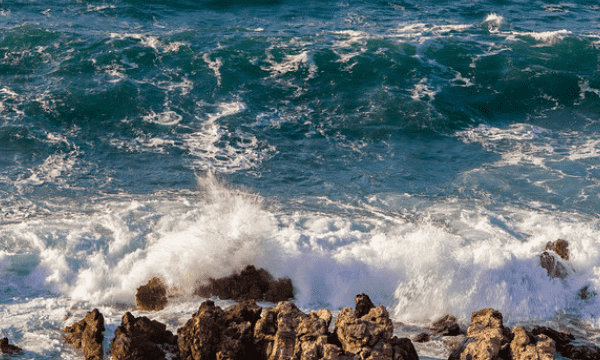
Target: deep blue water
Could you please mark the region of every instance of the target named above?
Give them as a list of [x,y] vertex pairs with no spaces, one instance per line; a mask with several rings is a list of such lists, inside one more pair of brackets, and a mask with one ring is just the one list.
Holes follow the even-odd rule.
[[[297,303],[305,309],[352,306],[355,293],[366,292],[387,305],[396,320],[419,323],[449,312],[467,320],[471,312],[488,306],[500,309],[509,321],[551,320],[564,325],[571,316],[597,329],[597,299],[580,300],[575,293],[583,286],[600,291],[600,3],[592,1],[273,1],[14,1],[1,0],[0,7],[0,308],[4,307],[1,331],[32,351],[28,356],[57,357],[66,350],[50,341],[61,336],[46,328],[64,326],[62,316],[79,300],[79,306],[133,304],[134,289],[155,275],[180,288],[254,264],[295,281]],[[570,277],[566,280],[548,279],[537,258],[547,241],[564,238],[571,243]],[[16,313],[36,317],[49,306],[56,310],[50,327],[36,321],[24,327]],[[51,340],[39,346],[27,333],[44,334]]]

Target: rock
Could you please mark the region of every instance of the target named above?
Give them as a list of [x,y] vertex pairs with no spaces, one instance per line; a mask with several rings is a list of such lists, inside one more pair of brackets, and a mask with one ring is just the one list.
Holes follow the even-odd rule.
[[395,336],[390,340],[390,344],[391,344],[394,351],[393,360],[419,360],[419,358],[412,342],[407,338],[399,338]]
[[534,335],[544,335],[552,339],[555,343],[557,352],[563,357],[571,359],[584,360],[600,359],[600,348],[593,344],[584,342],[567,332],[557,331],[547,327],[535,326],[531,332]]
[[99,360],[103,359],[103,345],[102,345],[104,338],[103,331],[105,330],[104,325],[104,317],[96,308],[92,311],[87,313],[84,319],[65,328],[67,335],[64,340],[65,343],[71,344],[78,348],[83,348],[84,352],[84,356],[86,360]]
[[548,242],[546,245],[545,250],[549,250],[554,252],[562,259],[568,261],[569,259],[569,250],[568,248],[569,244],[566,240],[559,239],[553,242]]
[[232,299],[237,301],[246,300],[266,301],[273,302],[285,301],[294,297],[292,283],[289,278],[284,278],[276,280],[264,269],[257,269],[249,264],[241,273],[218,279],[209,279],[209,284],[196,289],[195,294],[204,297],[217,296],[221,299]]
[[547,273],[550,278],[556,278],[565,279],[568,275],[568,271],[566,267],[557,259],[556,255],[550,253],[545,250],[540,257],[540,264],[542,268],[546,269]]
[[441,337],[441,341],[443,342],[446,347],[447,350],[450,354],[457,350],[465,340],[467,336],[463,335],[460,335],[456,336],[445,336]]
[[367,314],[360,318],[355,318],[355,311],[350,308],[345,308],[340,311],[336,323],[336,333],[338,338],[342,345],[342,349],[347,353],[358,354],[373,347],[380,341],[388,341],[392,338],[393,328],[392,322],[387,311],[384,306],[379,306],[371,309]]
[[154,277],[147,284],[137,288],[136,299],[138,310],[147,311],[158,311],[164,309],[167,304],[167,290],[161,279]]
[[413,337],[412,341],[422,343],[430,341],[430,335],[426,333],[421,333]]
[[362,293],[355,296],[355,318],[359,318],[369,313],[370,310],[375,307],[374,305],[368,296],[368,295]]
[[513,331],[514,337],[510,344],[513,360],[528,360],[532,359],[541,360],[552,360],[555,358],[556,350],[554,341],[546,335],[541,334],[535,337],[524,329],[523,326],[517,326]]
[[432,327],[431,325],[430,329],[433,335],[442,336],[457,336],[463,334],[458,324],[457,320],[454,316],[450,315],[446,315],[433,322]]
[[450,355],[449,360],[464,360],[470,357],[479,360],[488,360],[507,359],[510,355],[510,330],[503,326],[502,314],[495,310],[487,308],[473,313],[471,317],[471,322],[467,331],[467,337],[463,343]]
[[177,330],[180,355],[181,360],[220,359],[218,360],[253,359],[259,356],[255,346],[254,335],[256,324],[260,317],[262,310],[254,301],[246,301],[223,310],[219,307],[214,305],[214,302],[209,300],[202,303],[199,309],[185,325]]
[[4,338],[0,339],[0,353],[3,354],[12,354],[19,353],[23,351],[22,349],[14,345],[10,344],[8,338]]
[[177,338],[173,335],[171,331],[166,330],[166,326],[158,321],[152,320],[144,316],[136,318],[128,311],[123,317],[121,325],[115,330],[115,336],[111,341],[111,352],[114,360],[133,360],[156,359],[165,359],[165,353],[158,345],[165,345],[176,346],[177,342]]

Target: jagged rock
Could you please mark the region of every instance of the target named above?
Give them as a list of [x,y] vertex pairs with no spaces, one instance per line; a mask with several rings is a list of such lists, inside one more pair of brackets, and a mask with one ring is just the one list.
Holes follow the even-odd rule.
[[137,288],[136,299],[138,310],[147,311],[158,311],[164,309],[167,304],[167,290],[161,279],[154,277],[147,284]]
[[202,303],[199,309],[183,327],[178,329],[178,342],[181,360],[215,359],[224,360],[246,359],[257,358],[258,354],[254,347],[254,339],[253,335],[262,310],[254,301],[246,301],[223,310],[210,300]]
[[566,240],[559,239],[553,242],[548,242],[546,245],[545,250],[549,250],[555,252],[561,259],[569,261],[569,250],[568,248],[569,244]]
[[426,333],[421,333],[413,337],[412,341],[422,343],[430,341],[430,335]]
[[[350,356],[350,359],[371,360],[408,360],[419,359],[412,343],[409,339],[393,337],[393,324],[386,309],[381,304],[375,308],[366,294],[358,294],[355,300],[358,309],[345,308],[341,310],[336,321],[335,334],[346,356]],[[360,318],[355,315],[364,313]],[[368,309],[367,313],[363,312]]]
[[294,297],[292,281],[288,278],[284,278],[276,280],[264,269],[257,269],[249,264],[241,273],[218,279],[209,279],[209,284],[196,289],[195,294],[204,297],[217,296],[221,299],[232,299],[237,301],[254,299],[252,300],[274,302],[285,301]]
[[457,336],[463,333],[461,330],[455,317],[451,315],[446,315],[435,321],[434,321],[430,329],[433,335],[442,336]]
[[0,353],[3,354],[13,354],[22,352],[22,349],[14,345],[10,344],[8,338],[4,338],[0,339]]
[[513,331],[514,337],[510,344],[513,360],[529,360],[533,359],[540,360],[554,360],[556,352],[555,342],[548,336],[541,334],[535,337],[521,326],[517,326]]
[[444,336],[440,339],[444,344],[445,345],[447,350],[450,354],[457,350],[465,340],[467,336],[463,335],[459,335],[457,336]]
[[363,293],[356,295],[355,300],[355,318],[359,318],[369,313],[369,311],[373,308],[375,308],[375,306],[367,295]]
[[570,359],[585,360],[600,359],[600,348],[593,344],[589,343],[584,343],[576,340],[575,336],[567,332],[557,331],[547,327],[535,326],[531,332],[534,335],[545,335],[550,338],[555,342],[557,352],[562,356]]
[[507,359],[510,355],[510,345],[511,337],[510,330],[503,326],[502,314],[495,310],[487,308],[473,313],[471,317],[471,322],[467,331],[467,337],[459,347],[450,355],[449,360],[463,360],[469,358],[480,360],[488,360]]
[[143,316],[136,318],[128,311],[123,317],[121,325],[115,330],[115,337],[111,341],[111,352],[114,360],[133,360],[156,359],[165,359],[165,352],[157,345],[161,344],[165,345],[176,346],[177,342],[177,338],[173,335],[171,331],[166,330],[166,326],[159,322]]
[[104,338],[103,331],[105,330],[104,325],[104,317],[96,308],[90,312],[87,313],[84,319],[65,328],[67,335],[64,340],[65,343],[71,344],[78,348],[83,348],[84,352],[84,356],[86,360],[99,360],[103,359],[103,345],[102,345]]

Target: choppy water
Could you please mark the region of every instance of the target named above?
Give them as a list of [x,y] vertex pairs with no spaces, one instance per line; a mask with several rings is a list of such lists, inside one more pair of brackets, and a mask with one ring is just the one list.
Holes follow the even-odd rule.
[[[539,322],[578,331],[597,341],[599,298],[580,300],[576,292],[584,286],[600,292],[600,6],[595,1],[329,1],[223,0],[24,1],[0,0],[0,334],[27,350],[23,358],[77,358],[77,353],[62,343],[62,328],[96,305],[107,315],[107,344],[126,306],[134,305],[135,288],[156,275],[185,293],[174,305],[152,316],[177,329],[200,303],[189,295],[195,282],[226,275],[250,263],[294,280],[297,304],[304,309],[352,307],[354,295],[363,291],[387,306],[396,321],[418,326],[449,312],[467,322],[471,312],[487,306],[500,310],[509,324]],[[566,239],[571,245],[570,275],[566,280],[548,279],[537,258],[547,241]],[[418,348],[422,357],[444,358],[443,348],[432,345]]]

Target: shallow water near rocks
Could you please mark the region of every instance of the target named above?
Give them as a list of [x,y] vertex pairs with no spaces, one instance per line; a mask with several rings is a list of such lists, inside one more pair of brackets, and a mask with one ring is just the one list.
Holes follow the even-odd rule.
[[[197,310],[202,299],[189,297],[198,282],[231,274],[250,264],[293,279],[297,304],[303,311],[354,306],[354,295],[367,292],[375,304],[385,304],[396,323],[398,335],[416,335],[435,318],[452,313],[466,326],[472,312],[488,306],[501,311],[508,326],[541,324],[578,333],[600,345],[598,296],[583,300],[576,295],[584,287],[597,294],[600,286],[600,8],[589,1],[362,1],[205,1],[60,0],[55,2],[4,0],[0,5],[0,334],[25,350],[22,359],[81,358],[80,354],[62,342],[63,328],[97,306],[107,318],[106,346],[125,311],[135,305],[135,289],[157,275],[184,296],[164,310],[149,315],[175,330]],[[561,238],[569,242],[568,278],[550,280],[538,259],[547,242]],[[416,346],[422,359],[448,358],[436,342]]]

